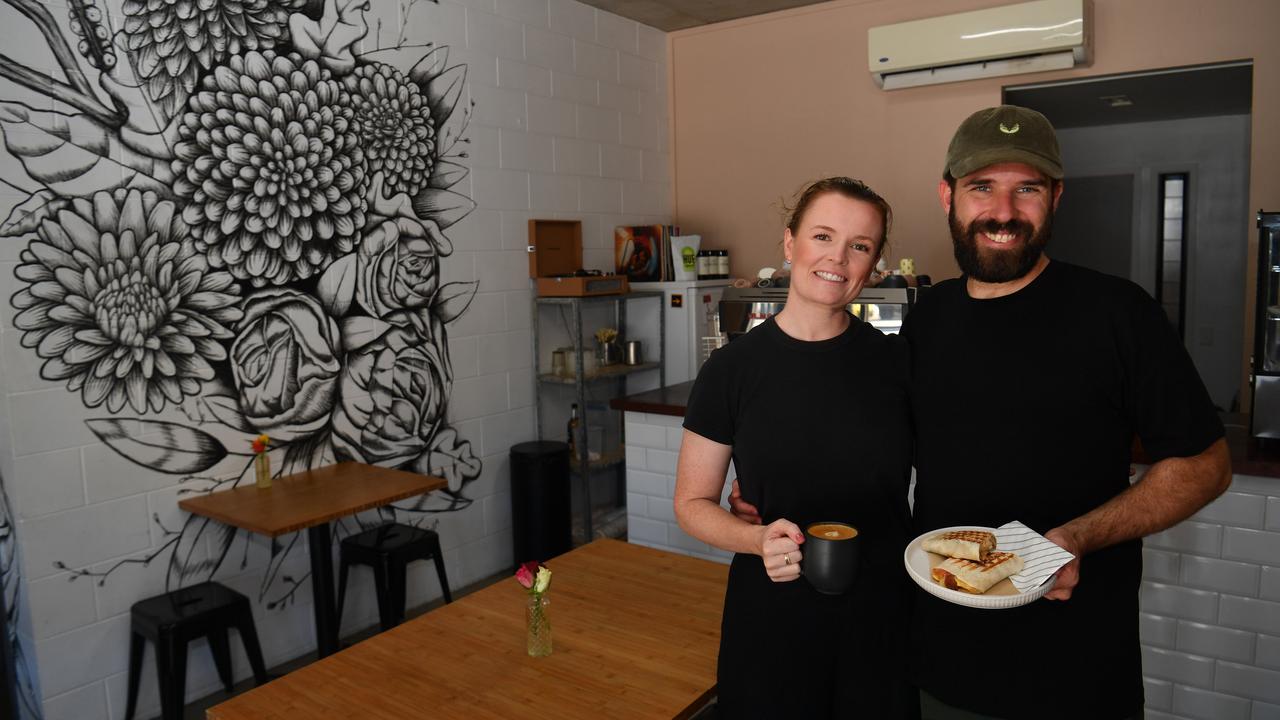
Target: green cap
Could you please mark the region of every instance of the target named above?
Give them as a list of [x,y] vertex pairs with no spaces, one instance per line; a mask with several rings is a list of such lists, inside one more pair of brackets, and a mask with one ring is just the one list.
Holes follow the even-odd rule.
[[1040,170],[1053,179],[1062,179],[1063,172],[1059,146],[1054,128],[1045,116],[1035,110],[1013,105],[1003,105],[978,111],[971,115],[960,125],[952,139],[947,152],[946,167],[953,177],[960,178],[991,165],[1007,162],[1025,163]]

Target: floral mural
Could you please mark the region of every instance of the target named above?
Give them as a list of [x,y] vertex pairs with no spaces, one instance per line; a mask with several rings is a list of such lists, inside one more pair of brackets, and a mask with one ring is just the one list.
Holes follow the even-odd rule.
[[[453,251],[447,230],[475,207],[469,198],[451,189],[468,174],[461,162],[470,107],[461,101],[467,67],[448,63],[448,47],[404,45],[369,50],[366,0],[123,0],[108,14],[99,0],[66,0],[63,10],[32,0],[0,0],[48,46],[59,72],[0,56],[0,75],[29,93],[20,100],[0,98],[0,133],[17,169],[25,198],[0,225],[0,237],[22,245],[12,303],[22,346],[41,360],[40,374],[102,413],[87,426],[104,443],[138,466],[177,476],[197,490],[221,489],[250,479],[252,436],[271,435],[277,475],[346,459],[444,476],[449,488],[394,510],[420,516],[467,506],[466,485],[480,473],[480,462],[446,419],[452,376],[446,342],[448,325],[468,309],[476,283],[442,283],[439,263]],[[163,548],[170,586],[207,577],[220,566],[237,533],[194,516],[169,532]],[[264,597],[280,582],[273,604],[294,591],[275,571],[291,545],[273,545],[272,569],[262,583]],[[192,549],[215,534],[223,551],[208,558]]]

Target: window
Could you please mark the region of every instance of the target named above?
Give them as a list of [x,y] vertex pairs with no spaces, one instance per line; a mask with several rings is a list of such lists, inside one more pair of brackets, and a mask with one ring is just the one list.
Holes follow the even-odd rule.
[[1169,320],[1178,330],[1180,337],[1185,337],[1185,315],[1184,311],[1186,256],[1186,200],[1189,178],[1187,173],[1161,174],[1159,184],[1160,201],[1159,206],[1156,278],[1157,299],[1164,309]]

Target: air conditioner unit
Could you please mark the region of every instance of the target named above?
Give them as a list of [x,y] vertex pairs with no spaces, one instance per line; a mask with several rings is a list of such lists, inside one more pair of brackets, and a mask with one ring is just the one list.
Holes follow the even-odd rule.
[[877,84],[887,90],[989,77],[1064,69],[1088,62],[1092,28],[1092,0],[1036,0],[1029,2],[871,28],[868,32],[869,67]]

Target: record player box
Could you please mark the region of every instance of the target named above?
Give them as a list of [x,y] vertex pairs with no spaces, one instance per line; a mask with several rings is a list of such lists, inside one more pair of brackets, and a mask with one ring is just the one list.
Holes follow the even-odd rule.
[[576,277],[555,277],[569,275],[582,268],[583,251],[582,246],[582,222],[577,220],[559,220],[529,219],[528,227],[529,275],[536,280],[538,296],[577,297],[626,293],[629,289],[625,276],[615,275]]

